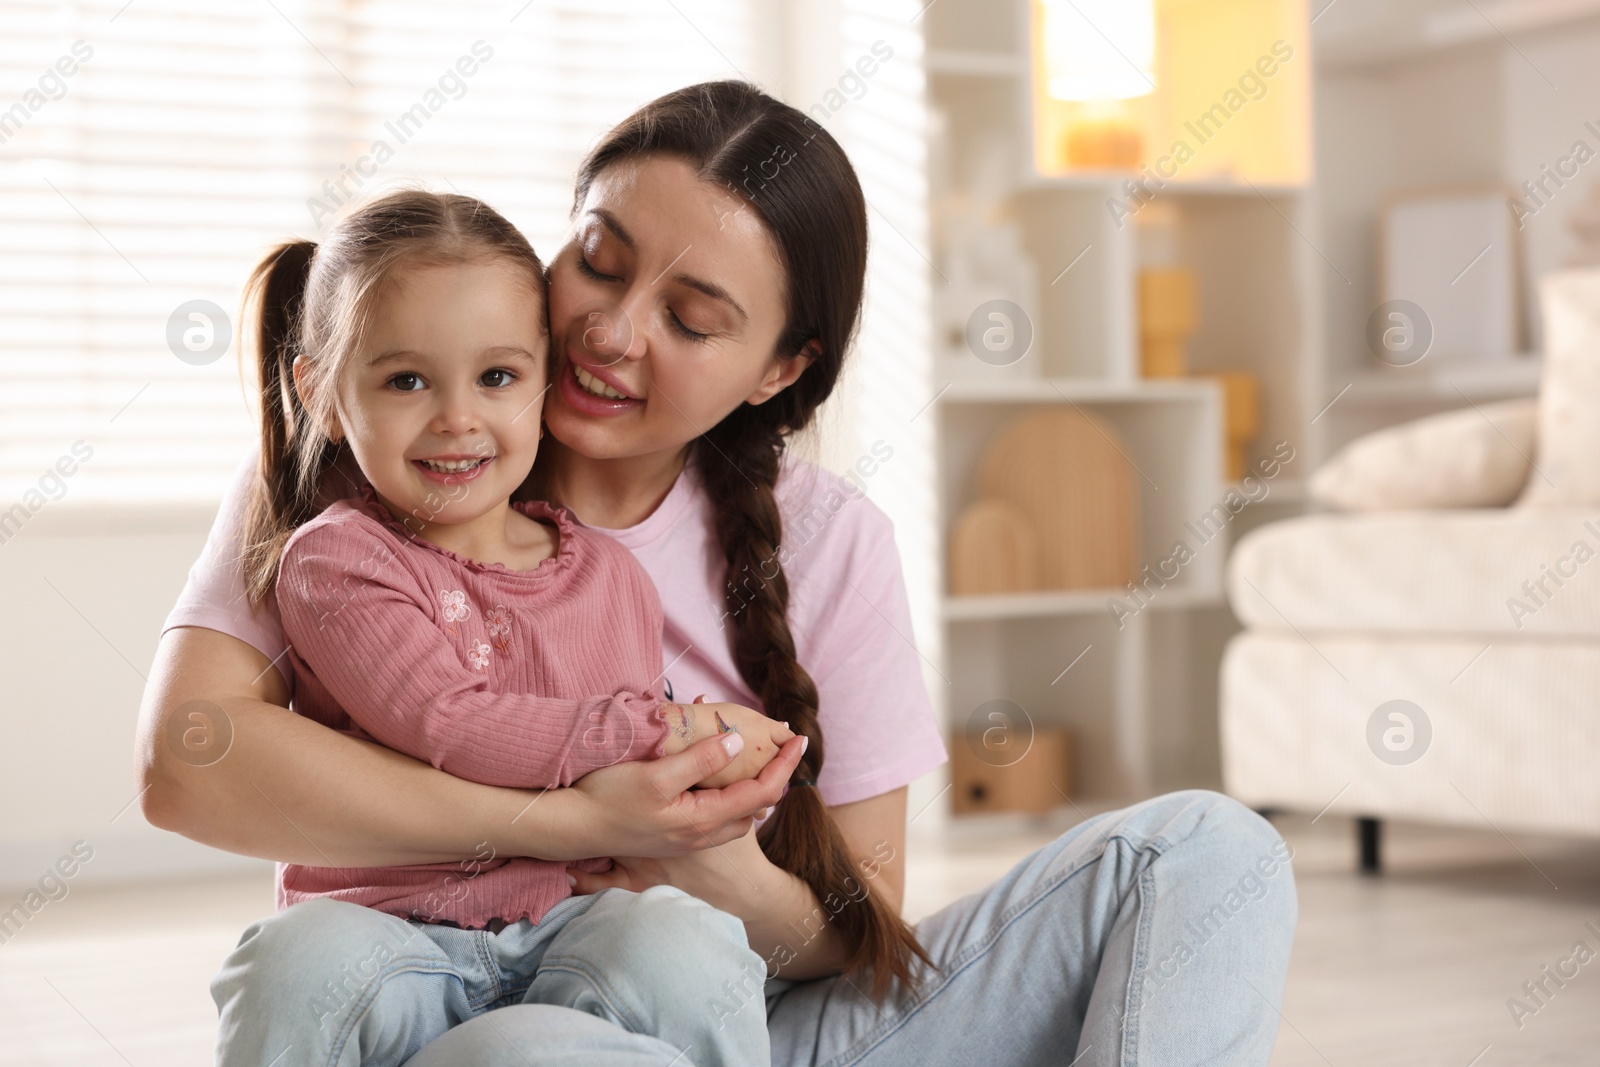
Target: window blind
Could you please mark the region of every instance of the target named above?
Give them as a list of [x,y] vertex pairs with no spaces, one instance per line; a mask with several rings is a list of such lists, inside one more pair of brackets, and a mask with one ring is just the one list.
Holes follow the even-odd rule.
[[[20,503],[29,510],[67,494],[81,501],[215,500],[254,438],[234,342],[221,354],[219,340],[237,329],[239,288],[267,247],[292,234],[316,238],[344,199],[408,180],[482,197],[520,225],[547,259],[565,233],[574,167],[592,140],[642,102],[686,83],[747,72],[762,53],[762,15],[753,0],[459,0],[447,7],[418,0],[267,0],[221,5],[195,0],[149,0],[67,3],[2,0],[0,43],[0,514]],[[200,301],[224,310],[224,328]]]

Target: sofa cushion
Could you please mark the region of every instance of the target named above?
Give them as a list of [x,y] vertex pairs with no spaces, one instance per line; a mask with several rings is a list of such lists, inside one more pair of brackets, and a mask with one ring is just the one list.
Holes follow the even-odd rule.
[[1431,416],[1375,432],[1353,441],[1315,472],[1309,483],[1310,494],[1319,503],[1343,510],[1390,510],[1424,508],[1483,508],[1507,505],[1517,498],[1528,478],[1536,431],[1537,400],[1526,398],[1476,406]]
[[1233,611],[1248,627],[1294,632],[1384,631],[1402,633],[1553,636],[1600,638],[1600,508],[1559,510],[1512,509],[1312,515],[1263,526],[1242,538],[1229,561],[1228,586]]
[[1543,317],[1545,358],[1539,403],[1538,454],[1521,503],[1533,507],[1600,507],[1600,270],[1575,270],[1546,275],[1539,284]]

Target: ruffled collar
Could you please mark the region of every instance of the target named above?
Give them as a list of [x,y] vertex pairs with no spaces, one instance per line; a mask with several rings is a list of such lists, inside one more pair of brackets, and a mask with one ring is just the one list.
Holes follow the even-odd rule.
[[437,553],[468,569],[483,573],[502,574],[517,578],[540,576],[571,566],[577,552],[576,520],[569,510],[538,500],[510,502],[511,506],[531,519],[553,521],[557,528],[558,542],[556,553],[531,570],[517,570],[497,562],[483,562],[470,559],[421,537],[392,515],[379,499],[372,484],[363,478],[358,499],[352,501],[364,511],[409,542]]

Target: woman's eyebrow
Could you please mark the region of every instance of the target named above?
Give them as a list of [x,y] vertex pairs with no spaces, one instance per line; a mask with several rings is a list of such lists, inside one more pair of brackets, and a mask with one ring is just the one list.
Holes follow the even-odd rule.
[[630,251],[636,250],[636,244],[631,235],[615,216],[608,210],[601,208],[592,208],[589,212],[597,217]]
[[749,316],[738,302],[722,287],[714,283],[685,274],[674,275],[674,281],[685,286],[701,292],[708,296],[726,303],[740,316],[741,321],[748,322]]

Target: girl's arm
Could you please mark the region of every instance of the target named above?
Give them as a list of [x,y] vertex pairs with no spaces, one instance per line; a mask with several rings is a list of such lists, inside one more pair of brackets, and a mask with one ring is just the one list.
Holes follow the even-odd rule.
[[[719,789],[688,791],[690,786],[729,765],[734,759],[715,738],[658,761],[620,764],[591,773],[572,788],[533,792],[480,785],[459,779],[398,753],[344,735],[289,711],[284,683],[268,659],[248,643],[215,630],[184,626],[162,635],[142,703],[136,749],[144,817],[153,825],[228,851],[301,865],[363,867],[458,861],[474,856],[486,840],[501,855],[567,860],[613,855],[680,856],[743,837],[760,811],[776,803],[800,756],[799,739],[789,742],[758,778]],[[182,744],[197,707],[210,713],[214,729],[231,732],[224,756],[198,758]]]
[[432,598],[404,565],[354,566],[353,561],[385,558],[391,551],[360,515],[303,529],[284,551],[277,587],[277,601],[285,633],[293,649],[350,719],[383,744],[457,776],[490,785],[524,788],[564,787],[594,769],[626,761],[661,757],[670,730],[660,701],[653,695],[622,691],[574,700],[494,691],[487,675],[468,666],[424,607]]

